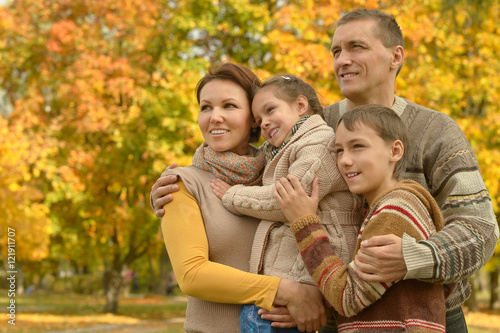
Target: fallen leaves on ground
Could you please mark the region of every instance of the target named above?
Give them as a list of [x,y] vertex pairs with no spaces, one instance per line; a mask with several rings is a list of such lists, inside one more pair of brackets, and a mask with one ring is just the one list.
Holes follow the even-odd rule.
[[467,326],[485,327],[483,328],[498,329],[500,332],[500,314],[490,314],[482,312],[470,312],[465,315]]
[[43,314],[22,314],[22,313],[16,316],[16,326],[4,327],[0,328],[0,332],[41,332],[49,330],[65,330],[88,327],[99,325],[111,324],[121,325],[125,324],[128,325],[141,323],[142,321],[138,319],[130,317],[107,314],[103,314],[88,316],[75,316]]

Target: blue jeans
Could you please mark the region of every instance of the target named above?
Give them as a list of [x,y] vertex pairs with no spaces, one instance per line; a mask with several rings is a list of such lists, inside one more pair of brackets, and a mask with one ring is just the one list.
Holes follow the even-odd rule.
[[252,305],[245,305],[241,306],[239,318],[240,320],[240,327],[241,333],[301,333],[297,328],[279,328],[271,327],[272,322],[267,320],[263,320],[258,313],[259,307]]
[[[446,333],[466,333],[468,332],[466,323],[462,308],[457,309],[446,314]],[[320,329],[318,333],[337,333],[337,329],[334,320],[331,318],[329,321],[328,325]]]
[[466,333],[468,332],[466,323],[462,308],[461,308],[454,310],[446,314],[446,332],[449,333]]

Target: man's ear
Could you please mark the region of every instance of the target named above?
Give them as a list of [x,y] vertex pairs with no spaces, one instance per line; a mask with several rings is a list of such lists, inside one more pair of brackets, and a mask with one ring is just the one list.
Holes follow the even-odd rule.
[[398,70],[403,63],[405,54],[404,49],[401,45],[396,45],[398,46],[394,46],[393,51],[393,55],[391,63],[391,68]]
[[391,161],[397,162],[398,161],[402,159],[404,152],[404,148],[403,144],[400,140],[396,140],[392,143],[391,152]]
[[301,117],[305,115],[308,111],[308,109],[309,107],[307,98],[303,95],[299,95],[296,100],[296,102],[295,102],[298,109],[299,115]]

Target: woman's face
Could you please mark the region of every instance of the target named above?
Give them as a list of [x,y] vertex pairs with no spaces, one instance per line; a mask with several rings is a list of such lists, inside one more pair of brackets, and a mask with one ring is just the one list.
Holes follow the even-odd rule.
[[200,110],[198,120],[199,126],[205,141],[211,148],[218,152],[223,152],[227,151],[235,153],[239,155],[244,155],[248,153],[250,131],[253,120],[246,92],[242,87],[232,81],[215,79],[207,83],[200,91]]

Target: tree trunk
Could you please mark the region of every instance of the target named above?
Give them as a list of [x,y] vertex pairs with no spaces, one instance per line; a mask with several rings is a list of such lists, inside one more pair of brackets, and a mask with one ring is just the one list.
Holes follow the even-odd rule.
[[171,269],[171,266],[167,252],[165,247],[163,245],[162,253],[161,251],[160,258],[160,270],[159,279],[155,289],[156,293],[161,295],[165,295],[167,294],[167,290],[169,286],[169,273]]
[[120,292],[122,285],[122,281],[123,279],[121,274],[121,270],[116,270],[112,268],[110,270],[105,272],[105,286],[106,304],[104,310],[105,313],[111,313],[116,314],[118,306],[118,300]]
[[151,256],[149,254],[148,258],[149,270],[149,282],[148,291],[149,293],[153,293],[155,291],[157,284],[156,271],[154,267],[153,261]]
[[500,292],[499,287],[499,277],[500,269],[499,267],[495,267],[494,271],[493,271],[489,273],[490,279],[490,301],[489,306],[490,310],[495,310],[500,308],[500,304],[499,295]]
[[17,271],[16,291],[16,295],[23,295],[25,290],[24,287],[24,281],[23,264],[18,264]]
[[473,275],[468,277],[468,281],[471,286],[471,296],[466,300],[464,305],[468,307],[469,311],[474,312],[478,312],[479,308],[478,303],[476,297],[476,290],[475,275]]

